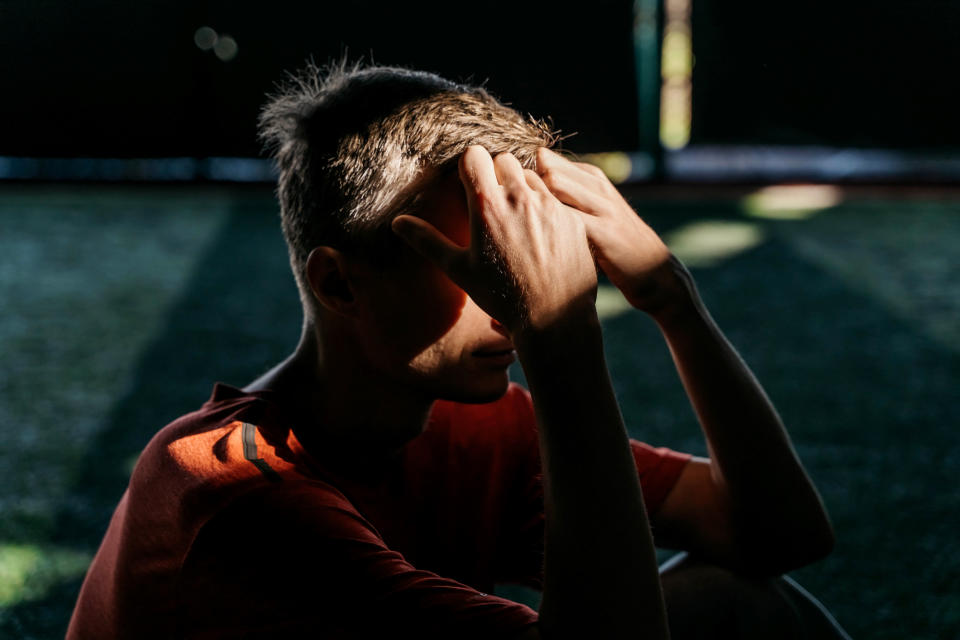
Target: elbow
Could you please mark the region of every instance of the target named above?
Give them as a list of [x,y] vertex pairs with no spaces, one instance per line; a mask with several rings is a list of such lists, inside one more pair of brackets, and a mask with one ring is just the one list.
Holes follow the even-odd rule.
[[799,529],[799,535],[795,539],[803,541],[801,548],[802,552],[801,557],[802,563],[797,568],[804,566],[823,559],[832,553],[836,544],[836,535],[828,514],[821,504],[820,510],[806,522],[794,528]]
[[760,578],[772,578],[809,565],[824,559],[832,553],[836,544],[836,537],[832,526],[825,515],[821,522],[808,522],[803,526],[794,526],[785,531],[777,532],[769,532],[761,538],[753,537],[742,546],[738,555],[737,568],[742,574]]
[[802,566],[824,559],[832,553],[836,544],[836,536],[832,524],[824,512],[822,522],[818,531],[807,545],[807,561]]
[[797,548],[784,559],[785,568],[779,573],[785,573],[814,563],[824,559],[833,552],[836,542],[832,526],[827,522],[826,527],[814,535],[805,538],[802,543],[797,542]]

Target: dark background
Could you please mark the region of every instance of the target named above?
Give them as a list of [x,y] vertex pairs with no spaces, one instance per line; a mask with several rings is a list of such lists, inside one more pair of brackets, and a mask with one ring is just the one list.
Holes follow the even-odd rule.
[[[429,69],[456,79],[481,82],[523,111],[553,116],[574,151],[632,150],[638,145],[637,94],[632,35],[632,2],[434,4],[269,2],[0,0],[0,168],[18,163],[8,157],[187,157],[182,177],[206,184],[106,184],[121,163],[77,161],[73,165],[110,165],[101,181],[56,183],[66,162],[54,159],[38,178],[0,180],[0,509],[0,638],[62,639],[82,580],[142,447],[162,425],[203,403],[216,379],[242,387],[296,347],[302,319],[269,184],[220,183],[190,167],[208,156],[256,156],[255,120],[266,91],[310,56],[321,63],[341,55]],[[957,279],[960,189],[949,185],[815,185],[813,194],[837,196],[832,206],[801,198],[811,185],[757,189],[757,185],[643,184],[625,187],[632,206],[674,247],[710,249],[745,232],[761,239],[712,264],[690,265],[711,313],[765,385],[832,517],[839,541],[833,555],[792,575],[828,606],[855,639],[960,638],[960,495],[955,489],[960,459],[960,283]],[[879,156],[936,157],[960,148],[957,120],[958,1],[783,4],[694,0],[693,143],[683,151],[727,168],[748,145],[790,145],[782,155],[804,155],[812,144],[836,149],[820,156],[843,169],[854,163],[844,147],[904,150]],[[704,442],[657,327],[639,313],[618,313],[603,320],[607,359],[630,434],[651,443],[705,455]],[[238,39],[239,55],[228,63],[194,46],[194,31],[204,24]]]
[[[357,1],[347,4],[279,0],[268,5],[219,1],[90,2],[18,2],[4,7],[0,57],[9,86],[17,87],[18,99],[3,101],[0,131],[0,154],[42,156],[258,155],[255,134],[256,115],[266,93],[290,70],[302,67],[310,55],[320,64],[347,52],[352,60],[361,57],[381,63],[423,68],[457,80],[486,81],[489,89],[521,110],[541,116],[552,115],[564,132],[581,131],[577,145],[591,149],[622,148],[636,143],[636,100],[633,80],[631,2],[603,0],[591,3],[589,9],[541,3],[421,3]],[[193,44],[194,31],[203,24],[235,37],[240,49],[236,59],[225,63]]]
[[[565,144],[575,152],[637,149],[637,91],[633,54],[631,1],[438,3],[356,1],[346,4],[276,0],[267,4],[216,0],[113,1],[19,0],[0,3],[0,69],[4,98],[0,103],[0,155],[65,157],[256,156],[255,119],[264,96],[288,70],[300,67],[310,55],[320,64],[341,55],[427,69],[458,80],[487,81],[488,88],[523,111],[552,118],[565,133],[579,132]],[[693,143],[823,145],[942,151],[960,147],[956,70],[960,64],[960,3],[947,0],[777,3],[755,0],[735,3],[697,0],[693,8],[695,57]],[[194,45],[193,33],[206,24],[238,41],[239,56],[227,63]]]
[[693,20],[695,54],[693,143],[811,144],[833,146],[944,150],[960,146],[960,90],[956,81],[960,60],[960,3],[949,0],[923,0],[912,2],[885,0],[870,2],[814,0],[794,3],[766,2],[759,0],[730,2],[694,1]]

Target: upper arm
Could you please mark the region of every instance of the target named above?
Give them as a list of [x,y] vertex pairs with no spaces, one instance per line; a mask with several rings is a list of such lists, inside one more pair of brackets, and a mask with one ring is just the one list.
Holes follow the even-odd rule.
[[400,553],[387,545],[376,530],[349,504],[314,500],[310,491],[285,495],[265,495],[242,500],[218,513],[198,535],[185,566],[180,592],[184,622],[191,631],[207,630],[228,637],[233,629],[260,629],[278,636],[293,636],[319,633],[339,637],[369,637],[388,634],[469,637],[509,637],[537,620],[537,613],[524,606],[480,591],[466,584],[414,566]]
[[730,504],[725,492],[714,477],[709,458],[693,457],[685,467],[661,505],[650,518],[656,546],[689,551],[727,565],[735,555],[735,539],[731,517]]

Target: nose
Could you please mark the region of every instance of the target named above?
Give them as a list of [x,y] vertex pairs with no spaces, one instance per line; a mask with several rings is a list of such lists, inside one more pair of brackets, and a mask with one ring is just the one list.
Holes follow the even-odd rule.
[[509,334],[505,327],[497,320],[491,317],[491,327],[497,332],[507,338],[511,338]]

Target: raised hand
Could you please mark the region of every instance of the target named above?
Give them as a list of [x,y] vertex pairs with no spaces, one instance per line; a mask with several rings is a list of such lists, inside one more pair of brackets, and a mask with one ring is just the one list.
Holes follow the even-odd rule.
[[483,147],[472,146],[462,155],[459,164],[459,173],[465,192],[470,221],[470,241],[467,247],[459,246],[426,221],[412,215],[399,215],[393,222],[393,230],[416,250],[439,267],[479,305],[514,336],[523,330],[551,327],[567,314],[584,311],[595,313],[594,304],[597,277],[581,216],[575,215],[554,196],[535,172],[524,169],[513,155],[504,152],[493,159]]
[[641,219],[600,169],[592,165],[574,162],[546,148],[540,148],[537,157],[537,172],[550,190],[561,202],[578,211],[583,222],[598,265],[633,306],[655,315],[676,295],[685,293],[690,282],[688,273],[653,230]]

